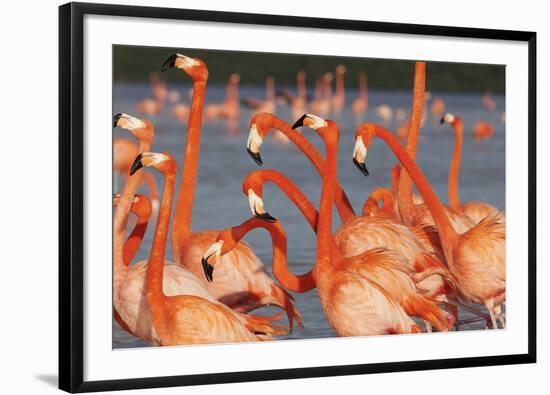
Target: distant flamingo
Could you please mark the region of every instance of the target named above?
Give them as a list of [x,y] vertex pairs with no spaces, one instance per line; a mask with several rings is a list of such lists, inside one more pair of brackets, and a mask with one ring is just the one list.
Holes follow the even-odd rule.
[[[208,69],[202,60],[190,58],[180,54],[174,54],[163,65],[164,70],[174,67],[180,69],[190,76],[194,82],[192,108],[186,132],[186,143],[184,149],[182,174],[172,226],[172,247],[175,260],[177,264],[187,268],[202,279],[204,279],[201,263],[202,254],[215,240],[219,232],[215,230],[192,232],[191,226],[192,212],[198,169],[202,112],[208,75]],[[276,305],[287,311],[294,310],[294,303],[286,291],[279,286],[267,273],[264,266],[248,244],[239,243],[234,251],[226,255],[218,266],[218,274],[216,280],[211,283],[203,280],[209,292],[219,300],[238,311],[247,312],[264,305]]]
[[136,104],[135,109],[138,112],[143,113],[148,116],[154,116],[158,114],[163,111],[164,106],[164,102],[168,95],[166,87],[163,81],[161,81],[157,73],[151,73],[149,77],[153,98],[144,99]]
[[484,95],[483,96],[481,101],[484,108],[489,111],[495,111],[496,109],[496,101],[493,99],[490,91],[486,91]]
[[316,84],[314,100],[310,102],[310,111],[323,116],[327,116],[331,109],[331,104],[330,97],[332,97],[330,85],[333,78],[332,73],[326,73],[321,77],[317,80]]
[[387,250],[375,248],[355,257],[345,258],[335,246],[335,241],[332,235],[332,208],[336,178],[338,130],[334,122],[307,114],[295,123],[294,128],[304,125],[316,130],[325,143],[327,155],[327,170],[323,180],[318,224],[317,255],[314,274],[322,306],[331,325],[340,336],[345,336],[419,332],[418,328],[408,315],[417,315],[433,323],[440,330],[447,330],[449,326],[445,314],[428,298],[418,293],[408,274],[410,269],[403,258]]
[[243,103],[247,106],[253,109],[253,115],[260,112],[266,112],[275,113],[276,109],[276,103],[275,90],[274,86],[275,82],[274,77],[268,76],[265,81],[265,88],[266,96],[265,100],[261,100],[256,98],[248,97],[243,99]]
[[[438,230],[445,257],[450,270],[456,280],[456,284],[460,297],[468,301],[485,304],[490,314],[493,328],[497,328],[497,319],[504,326],[505,322],[501,307],[505,299],[505,225],[498,220],[498,216],[489,216],[462,234],[458,233],[450,222],[445,209],[423,174],[398,141],[389,131],[375,124],[363,124],[357,129],[356,138],[366,152],[374,136],[383,139],[410,175],[428,205]],[[359,160],[359,164],[364,167],[364,161]]]
[[[146,271],[145,286],[146,299],[150,308],[152,325],[156,343],[164,346],[171,345],[229,342],[246,342],[270,339],[272,334],[280,334],[285,332],[281,328],[270,325],[267,320],[256,319],[255,317],[239,314],[208,296],[204,297],[188,294],[170,295],[164,292],[164,281],[166,244],[171,213],[177,167],[175,160],[168,154],[146,153],[139,154],[131,170],[131,175],[142,167],[153,167],[164,175],[165,179],[161,205]],[[255,334],[259,332],[263,335]]]
[[240,114],[240,105],[238,85],[240,81],[240,75],[236,73],[232,73],[229,78],[226,87],[226,95],[225,100],[221,103],[211,103],[204,106],[204,117],[206,121],[216,118],[229,120],[229,128],[232,133],[238,130],[238,122]]
[[345,90],[344,75],[346,71],[346,67],[343,65],[338,65],[335,70],[336,92],[334,96],[332,96],[332,109],[335,113],[340,114],[343,110],[345,103]]
[[451,208],[460,211],[470,218],[474,223],[478,223],[489,215],[498,214],[503,215],[497,208],[487,203],[476,201],[465,203],[461,203],[459,197],[459,174],[461,163],[463,132],[463,123],[461,118],[452,114],[446,113],[441,120],[441,124],[445,122],[451,124],[455,133],[455,146],[450,166],[448,180],[448,197]]
[[435,97],[432,102],[432,103],[430,107],[430,112],[434,117],[438,118],[442,115],[445,110],[445,102],[439,97]]
[[[131,211],[137,189],[140,187],[141,172],[128,177],[115,210],[113,236],[113,259],[114,263],[113,280],[113,304],[115,317],[124,329],[133,335],[153,344],[158,344],[159,340],[155,331],[152,326],[149,306],[144,292],[147,261],[139,262],[130,266],[129,255],[124,239],[126,232],[126,224],[128,216]],[[169,295],[186,294],[197,295],[206,298],[210,297],[207,291],[200,280],[190,272],[173,264],[167,264],[164,274],[164,290]],[[144,152],[150,148],[154,137],[154,126],[148,121],[139,119],[126,114],[117,114],[114,118],[114,126],[126,129],[139,140],[138,154]]]
[[392,121],[393,115],[393,111],[391,107],[387,104],[383,104],[376,107],[375,110],[376,115],[386,124],[390,124]]
[[494,130],[493,125],[489,122],[481,120],[475,123],[473,129],[473,133],[472,131],[473,137],[477,140],[484,140],[489,139],[493,136],[494,132]]
[[306,111],[307,101],[307,93],[305,83],[305,71],[301,71],[297,73],[297,90],[295,96],[289,89],[281,89],[278,93],[279,96],[281,96],[289,103],[291,112],[291,116],[297,118]]
[[360,119],[368,109],[368,104],[367,81],[367,76],[365,72],[359,72],[359,95],[352,103],[351,109],[356,118],[356,119]]

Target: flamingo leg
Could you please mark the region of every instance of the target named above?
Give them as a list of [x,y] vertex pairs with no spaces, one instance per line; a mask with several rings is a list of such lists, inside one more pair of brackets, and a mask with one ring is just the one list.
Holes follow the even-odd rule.
[[430,322],[426,321],[423,322],[425,322],[426,330],[427,333],[432,333],[432,326]]
[[484,319],[487,323],[490,321],[490,317],[479,310],[475,308],[463,303],[457,299],[453,298],[449,298],[450,302],[455,305],[475,315]]
[[503,329],[506,327],[505,318],[504,314],[502,311],[502,305],[499,305],[494,308],[494,309],[497,319],[500,322]]

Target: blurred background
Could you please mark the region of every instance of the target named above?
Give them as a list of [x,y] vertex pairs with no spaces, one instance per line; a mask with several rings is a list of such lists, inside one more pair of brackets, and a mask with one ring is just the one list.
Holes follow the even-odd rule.
[[[193,231],[222,229],[240,224],[252,216],[241,188],[243,177],[259,168],[246,153],[246,143],[251,116],[260,111],[269,111],[291,124],[305,111],[336,120],[340,128],[338,177],[358,213],[372,189],[390,186],[390,169],[396,162],[392,152],[378,139],[369,150],[369,178],[363,177],[351,162],[355,129],[361,121],[379,122],[402,138],[406,137],[413,81],[414,60],[396,60],[203,50],[198,49],[113,46],[113,114],[123,112],[153,121],[156,129],[153,151],[169,151],[181,163],[193,83],[183,71],[174,69],[160,73],[161,64],[174,52],[203,59],[209,70],[201,140],[199,173],[193,215]],[[427,62],[427,93],[417,161],[443,202],[447,203],[447,182],[449,163],[454,145],[454,134],[450,125],[439,123],[443,113],[450,112],[463,118],[465,127],[460,184],[461,201],[483,200],[505,211],[505,66],[494,65]],[[304,273],[312,267],[315,259],[315,237],[300,213],[274,185],[265,186],[263,201],[268,212],[280,220],[287,233],[289,266],[295,273]],[[262,146],[263,168],[275,169],[290,177],[318,208],[321,179],[306,157],[280,134],[271,133]],[[295,330],[288,338],[298,339],[335,336],[321,310],[316,291],[293,295],[304,320],[305,328]],[[271,242],[267,233],[257,230],[245,236],[269,270],[271,266]],[[128,335],[113,322],[113,348],[141,347],[147,344]],[[147,259],[156,219],[153,218],[135,261]],[[302,133],[324,154],[324,146],[316,133],[304,127]],[[123,184],[122,170],[114,174],[114,192],[121,191]],[[117,138],[131,139],[126,131],[114,128],[115,151]],[[476,322],[461,329],[483,329],[484,323]],[[156,172],[150,172],[161,191],[163,181]],[[335,211],[334,230],[341,226]],[[142,193],[150,194],[149,186],[144,185]],[[468,319],[468,313],[461,312],[461,319]],[[169,245],[167,259],[172,259]]]

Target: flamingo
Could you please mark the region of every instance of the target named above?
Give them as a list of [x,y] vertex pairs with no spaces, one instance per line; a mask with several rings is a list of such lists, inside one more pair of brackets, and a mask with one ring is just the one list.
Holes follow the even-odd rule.
[[[141,173],[129,177],[118,199],[114,217],[114,246],[113,297],[114,315],[123,328],[131,334],[153,344],[159,344],[158,337],[151,323],[151,313],[144,292],[147,261],[139,262],[130,266],[129,253],[124,241],[127,218],[131,211],[135,196],[141,180]],[[203,284],[197,277],[187,270],[168,262],[164,271],[164,290],[168,295],[189,294],[195,295],[205,298],[211,298]],[[126,129],[139,140],[138,154],[151,148],[154,137],[154,128],[151,122],[133,117],[127,114],[117,114],[114,118],[114,126]]]
[[149,116],[154,116],[158,114],[163,111],[164,103],[168,95],[168,92],[164,83],[160,79],[157,73],[149,73],[149,79],[153,96],[153,98],[145,99],[137,103],[135,108],[137,112],[143,113]]
[[455,146],[449,170],[448,185],[448,196],[450,207],[461,212],[471,219],[474,223],[478,223],[486,217],[498,213],[504,219],[503,214],[495,207],[487,203],[476,201],[465,203],[461,203],[459,199],[459,175],[461,160],[463,133],[463,123],[461,118],[452,114],[446,113],[441,120],[441,123],[447,123],[451,124],[455,133]]
[[238,86],[240,79],[240,75],[236,73],[232,73],[229,78],[226,87],[226,99],[221,103],[211,103],[204,106],[204,117],[206,121],[215,118],[225,119],[229,120],[229,128],[231,132],[236,132],[238,128],[238,124],[240,113],[240,106]]
[[491,93],[488,89],[483,96],[481,101],[484,108],[489,111],[495,111],[496,109],[496,101],[492,98]]
[[332,96],[332,108],[337,114],[341,113],[344,107],[345,103],[345,91],[344,76],[346,69],[344,65],[338,65],[335,70],[336,92],[334,96]]
[[301,71],[297,73],[297,91],[296,95],[287,89],[282,89],[278,91],[278,95],[282,98],[289,103],[290,107],[291,115],[297,118],[306,111],[307,101],[307,93],[305,85],[305,71]]
[[[366,201],[364,203],[362,212],[364,216],[384,216],[392,219],[397,220],[394,209],[395,205],[394,196],[391,191],[385,188],[378,188],[373,190]],[[379,208],[377,203],[381,200],[383,205]]]
[[198,232],[192,232],[191,226],[192,212],[198,169],[202,114],[208,70],[205,63],[199,59],[195,59],[179,54],[173,54],[163,65],[162,69],[175,68],[180,69],[190,76],[194,82],[192,109],[187,127],[187,138],[184,150],[183,168],[172,227],[172,248],[176,264],[186,268],[202,279],[209,292],[219,300],[238,311],[247,312],[263,305],[275,305],[288,312],[296,312],[295,306],[289,294],[270,277],[261,261],[255,254],[250,246],[245,243],[239,243],[236,249],[219,263],[216,281],[210,283],[205,280],[200,260],[204,251],[214,242],[219,231],[213,230]]
[[[397,196],[399,213],[401,218],[405,224],[409,226],[428,225],[434,225],[430,210],[426,204],[415,205],[412,198],[413,184],[409,175],[401,170]],[[407,141],[407,151],[413,161],[416,159],[416,153],[418,142],[420,125],[425,102],[426,62],[416,62],[414,76],[412,108],[409,125],[409,129]],[[459,212],[448,207],[446,210],[457,231],[462,233],[470,228],[474,225],[470,219]],[[360,155],[364,151],[360,145],[357,145],[358,150],[353,157],[364,162],[365,158]],[[354,158],[354,162],[360,170],[365,168],[359,165]]]
[[[398,221],[392,221],[386,218],[359,217],[355,214],[347,196],[337,181],[335,195],[335,204],[343,224],[338,230],[335,237],[339,247],[347,257],[354,256],[370,248],[377,246],[391,249],[406,257],[411,267],[418,271],[422,271],[435,264],[440,265],[431,253],[439,253],[438,247],[430,244],[434,239],[426,236],[420,225],[413,229],[409,229]],[[326,164],[318,150],[300,133],[278,118],[270,114],[262,113],[252,118],[250,131],[247,143],[247,151],[260,166],[263,162],[260,155],[260,148],[266,134],[272,129],[276,129],[285,134],[311,161],[321,176],[325,174]],[[443,288],[443,279],[431,279],[419,285],[423,288],[429,288],[432,294],[440,294]]]
[[359,95],[352,103],[351,109],[356,118],[356,119],[360,119],[368,109],[368,104],[367,81],[367,76],[365,72],[359,72]]
[[243,103],[247,106],[253,109],[253,114],[261,112],[268,112],[275,113],[276,109],[276,100],[274,88],[274,77],[268,76],[265,81],[266,100],[261,100],[250,97],[243,99]]
[[392,121],[393,116],[393,112],[392,108],[388,105],[387,104],[383,104],[376,107],[375,110],[376,115],[386,124],[390,124]]
[[442,115],[445,110],[445,103],[442,98],[438,97],[435,97],[430,107],[430,111],[433,116],[437,118],[438,118]]
[[331,104],[329,97],[331,97],[331,90],[330,85],[333,78],[331,73],[326,73],[316,81],[315,95],[314,100],[310,104],[310,110],[315,113],[325,116],[330,112]]
[[365,335],[418,332],[420,330],[408,315],[417,315],[434,323],[439,330],[445,330],[449,328],[446,317],[432,300],[418,293],[408,274],[410,270],[404,258],[390,251],[376,247],[356,257],[345,257],[335,245],[335,241],[332,235],[332,208],[336,180],[338,129],[335,123],[307,113],[295,123],[294,128],[301,126],[309,126],[317,132],[325,143],[327,155],[326,173],[323,179],[319,216],[317,227],[317,255],[313,273],[323,309],[332,327],[341,336]]
[[505,225],[499,221],[498,215],[489,216],[463,233],[457,232],[448,217],[447,212],[420,169],[391,133],[378,125],[365,123],[359,126],[356,132],[356,144],[354,148],[354,156],[360,168],[365,168],[364,156],[374,136],[384,140],[413,180],[428,206],[436,225],[444,254],[450,271],[456,280],[456,286],[460,297],[468,301],[484,304],[489,312],[493,328],[498,328],[497,319],[504,328],[505,324],[502,308],[505,298]]
[[494,130],[493,125],[489,122],[481,120],[475,123],[473,129],[472,133],[474,138],[477,140],[484,140],[489,139],[493,136],[494,132]]
[[[127,180],[129,171],[132,164],[133,160],[137,154],[138,148],[134,142],[125,138],[115,138],[113,141],[113,169],[116,174],[122,174],[125,181]],[[152,200],[152,203],[155,213],[158,208],[159,201],[158,200],[158,188],[154,176],[148,173],[142,177],[142,182],[148,185],[150,195]]]
[[151,314],[151,321],[156,343],[163,346],[173,345],[229,342],[247,342],[271,339],[271,335],[284,333],[281,328],[268,324],[266,319],[238,313],[208,295],[199,296],[191,294],[170,295],[164,291],[165,255],[177,167],[175,159],[168,154],[163,154],[144,152],[137,156],[131,170],[131,175],[143,167],[152,167],[164,175],[165,180],[162,200],[145,276],[145,290],[146,298]]

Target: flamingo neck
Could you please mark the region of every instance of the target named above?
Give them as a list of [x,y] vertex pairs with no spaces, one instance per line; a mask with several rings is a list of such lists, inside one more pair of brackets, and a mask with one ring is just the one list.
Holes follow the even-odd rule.
[[[409,157],[414,161],[416,160],[416,155],[420,125],[425,101],[425,80],[426,76],[425,71],[425,62],[416,62],[415,67],[412,108],[411,115],[409,122],[407,145],[406,149]],[[406,224],[410,225],[412,221],[413,212],[415,208],[412,195],[413,185],[410,175],[405,171],[401,171],[398,192],[398,206],[400,215]]]
[[406,170],[411,177],[428,207],[437,226],[442,244],[446,250],[445,246],[449,246],[458,236],[451,224],[447,216],[444,208],[439,199],[431,187],[427,179],[393,134],[380,126],[375,126],[375,135],[385,141],[402,165],[404,170]]
[[194,85],[192,101],[187,130],[187,138],[182,160],[183,166],[175,213],[173,220],[172,242],[174,258],[179,261],[180,255],[180,247],[192,232],[192,213],[199,162],[200,140],[203,108],[204,104],[206,85],[206,81],[196,81]]
[[137,221],[135,226],[133,230],[127,239],[124,245],[123,250],[123,261],[125,266],[128,267],[132,261],[143,239],[145,233],[148,226],[149,216],[142,215],[138,215]]
[[[312,163],[322,178],[325,175],[326,163],[322,155],[316,147],[303,135],[290,127],[287,123],[276,117],[273,117],[272,127],[281,131],[299,148]],[[334,202],[342,222],[344,223],[351,219],[355,218],[356,216],[350,201],[339,182],[336,182],[336,186],[334,198]]]
[[[130,213],[134,197],[138,190],[140,185],[142,176],[141,172],[137,172],[128,178],[126,183],[120,196],[119,201],[114,213],[113,236],[113,249],[114,271],[114,283],[117,284],[121,274],[125,271],[126,267],[124,256],[124,239],[126,232],[126,226],[128,217]],[[140,141],[138,148],[138,154],[149,151],[152,144]]]
[[[326,174],[323,178],[317,232],[317,246],[316,269],[318,269],[318,281],[323,281],[334,268],[333,261],[334,254],[338,251],[333,248],[334,242],[332,231],[332,204],[334,196],[337,172],[337,140],[334,142],[325,140],[327,159],[327,170]],[[338,133],[336,128],[330,133]]]
[[271,80],[267,80],[269,81],[266,81],[266,99],[269,101],[274,101],[275,99],[274,89],[274,85],[272,81]]
[[262,228],[269,232],[272,239],[273,258],[272,265],[272,270],[274,275],[285,288],[293,292],[297,292],[301,293],[309,291],[316,287],[313,277],[312,271],[302,275],[296,275],[289,271],[287,263],[287,239],[286,234],[280,222],[270,223],[254,218],[252,218],[239,226],[232,228],[231,233],[234,242],[236,243],[242,239],[246,234],[256,228]]
[[148,261],[146,276],[146,292],[148,300],[152,310],[166,297],[163,291],[163,282],[164,262],[166,254],[166,243],[168,235],[173,199],[175,179],[175,173],[168,173],[165,177],[165,183],[155,231]]
[[305,80],[303,78],[299,78],[297,84],[297,93],[298,97],[303,99],[305,100],[307,96],[306,88],[305,84]]
[[458,208],[460,204],[459,195],[459,176],[461,161],[461,156],[463,141],[463,123],[460,121],[452,124],[455,131],[455,146],[449,170],[448,185],[448,195],[449,203],[452,208]]
[[382,206],[379,211],[385,216],[394,217],[394,198],[392,194],[388,189],[382,188],[378,188],[373,191],[365,203],[363,212],[366,216],[370,210],[370,205],[372,204],[378,206],[378,201],[382,199]]

